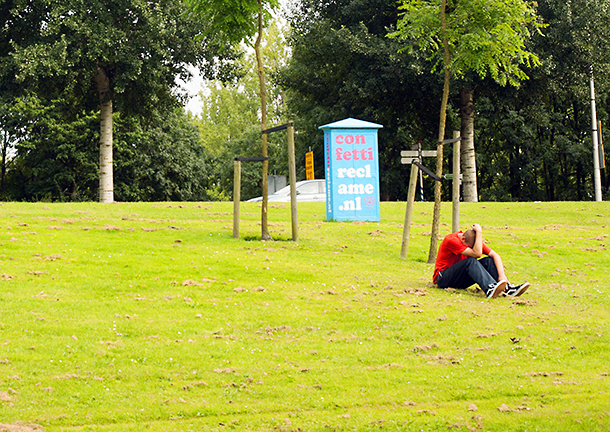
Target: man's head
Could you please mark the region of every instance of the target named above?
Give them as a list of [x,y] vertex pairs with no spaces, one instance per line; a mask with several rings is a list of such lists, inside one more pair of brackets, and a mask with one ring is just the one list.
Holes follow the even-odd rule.
[[465,245],[471,248],[474,246],[476,238],[476,232],[472,229],[468,229],[463,235],[461,239],[464,245]]

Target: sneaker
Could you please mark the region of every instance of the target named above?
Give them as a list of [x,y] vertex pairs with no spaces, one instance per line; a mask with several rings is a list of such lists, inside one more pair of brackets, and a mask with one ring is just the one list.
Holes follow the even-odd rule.
[[524,283],[519,285],[515,285],[509,284],[508,287],[505,292],[505,295],[508,296],[516,297],[521,295],[529,288],[530,284],[530,283],[526,282]]
[[489,285],[486,294],[488,299],[489,298],[495,298],[499,296],[503,293],[505,292],[508,283],[504,280],[502,280],[495,283]]

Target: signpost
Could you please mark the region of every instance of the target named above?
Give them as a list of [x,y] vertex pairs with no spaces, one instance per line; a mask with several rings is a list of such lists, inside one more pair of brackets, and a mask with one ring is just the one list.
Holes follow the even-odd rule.
[[[401,151],[401,164],[411,164],[411,170],[407,201],[407,207],[403,229],[403,233],[401,245],[401,258],[406,258],[408,249],[408,245],[410,234],[410,229],[412,222],[412,216],[418,172],[424,172],[435,180],[440,181],[441,179],[423,165],[423,157],[437,157],[437,150],[423,151],[421,148],[421,142],[413,146],[411,151]],[[413,147],[417,148],[413,150]]]
[[[411,164],[411,170],[407,201],[407,206],[403,231],[400,257],[404,259],[407,256],[415,194],[418,172],[423,172],[432,178],[436,181],[443,180],[423,165],[422,162],[424,157],[437,157],[437,150],[421,150],[421,142],[411,147],[413,148],[409,151],[401,151],[401,164]],[[453,153],[453,202],[452,231],[455,232],[459,230],[459,189],[461,181],[460,166],[460,144],[461,140],[459,132],[454,132],[454,138],[445,140],[441,144],[454,144]]]
[[438,181],[441,181],[434,173],[425,167],[422,163],[424,157],[437,157],[437,150],[421,150],[421,143],[417,143],[419,144],[412,146],[412,151],[401,151],[401,157],[402,155],[401,162],[403,164],[414,164],[425,173],[429,176]]

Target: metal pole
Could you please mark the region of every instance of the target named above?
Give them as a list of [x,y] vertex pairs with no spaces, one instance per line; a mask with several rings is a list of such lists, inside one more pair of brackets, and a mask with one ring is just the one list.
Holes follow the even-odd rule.
[[233,225],[233,238],[239,238],[240,211],[240,201],[241,179],[241,161],[234,160],[234,192],[233,196],[234,200]]
[[404,260],[407,256],[410,233],[416,188],[417,184],[418,168],[415,164],[411,163],[411,170],[409,186],[408,190],[407,207],[405,216],[405,220],[403,228],[403,233],[401,247],[401,252],[400,257]]
[[605,169],[605,158],[603,142],[602,126],[602,122],[600,120],[598,123],[598,140],[599,166],[600,170]]
[[600,164],[598,145],[597,116],[596,116],[595,92],[593,70],[591,67],[591,77],[590,81],[591,97],[592,134],[593,150],[593,169],[595,193],[595,200],[601,203],[602,199],[601,183]]
[[[452,232],[456,232],[459,231],[459,218],[460,196],[461,170],[460,172],[460,157],[461,141],[457,140],[453,145],[453,193],[453,201],[452,224]],[[453,138],[457,138],[460,137],[460,131],[453,131]]]
[[289,125],[287,129],[288,141],[289,176],[291,195],[291,210],[292,232],[292,240],[296,242],[298,239],[298,222],[297,207],[296,184],[296,170],[294,136],[294,127],[292,122],[289,122]]
[[[424,193],[423,178],[423,174],[421,169],[419,170],[419,174],[420,194],[421,202],[424,202]],[[421,141],[418,141],[418,156],[419,160],[423,165],[423,155]]]
[[423,174],[421,170],[419,170],[420,191],[421,201],[422,202],[424,202],[424,196],[423,179]]

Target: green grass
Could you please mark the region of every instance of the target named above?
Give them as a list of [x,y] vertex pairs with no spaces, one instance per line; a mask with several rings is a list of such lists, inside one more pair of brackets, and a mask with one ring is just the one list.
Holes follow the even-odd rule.
[[[382,223],[326,223],[323,203],[299,204],[299,243],[291,242],[289,205],[275,205],[270,208],[270,230],[277,242],[260,242],[260,206],[242,203],[241,239],[232,239],[232,203],[1,204],[0,213],[0,423],[37,423],[47,431],[129,431],[250,430],[263,431],[392,430],[577,431],[610,430],[610,348],[608,283],[610,203],[474,203],[461,205],[461,227],[480,222],[490,247],[501,253],[510,279],[517,283],[528,279],[533,285],[522,298],[488,300],[472,290],[450,292],[431,287],[432,266],[426,263],[432,210],[431,203],[416,203],[408,259],[399,259],[405,203],[382,203]],[[440,234],[449,233],[451,209],[445,204]]]

